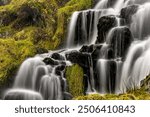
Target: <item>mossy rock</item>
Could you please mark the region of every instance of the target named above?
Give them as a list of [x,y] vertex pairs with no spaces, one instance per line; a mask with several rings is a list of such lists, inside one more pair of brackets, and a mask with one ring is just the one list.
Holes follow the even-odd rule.
[[67,82],[69,87],[69,91],[74,97],[81,96],[84,94],[84,85],[83,81],[84,83],[83,78],[84,75],[83,70],[79,65],[75,64],[76,65],[71,66],[66,69],[66,74]]

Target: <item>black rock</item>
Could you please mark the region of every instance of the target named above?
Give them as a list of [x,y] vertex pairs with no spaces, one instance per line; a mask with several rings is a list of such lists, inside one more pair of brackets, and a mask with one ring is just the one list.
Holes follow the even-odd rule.
[[42,61],[47,65],[59,65],[59,61],[57,61],[49,57],[50,58],[46,58]]
[[65,60],[65,58],[61,55],[58,53],[53,53],[51,57],[52,58],[56,60]]
[[79,51],[82,52],[92,53],[94,50],[94,45],[88,45],[90,46],[86,45],[83,45]]
[[90,79],[89,78],[85,73],[83,79],[84,89],[84,93],[85,95],[88,88],[88,80],[90,83]]
[[102,45],[95,45],[94,48],[94,50],[91,55],[92,56],[92,60],[96,60],[99,59],[101,53],[100,52],[100,51],[102,47]]
[[125,57],[126,53],[127,53],[128,49],[130,46],[133,40],[133,37],[131,32],[129,28],[124,26],[122,27],[118,27],[114,28],[114,29],[111,35],[112,35],[110,39],[108,41],[107,39],[107,44],[111,44],[110,45],[112,49],[113,50],[109,50],[109,58],[114,57],[116,58],[121,57]]
[[62,75],[63,69],[64,71],[66,66],[64,65],[59,65],[61,66],[57,66],[55,69],[55,73],[60,76]]
[[120,17],[125,19],[126,23],[129,25],[132,21],[132,17],[137,11],[139,7],[139,5],[135,4],[134,5],[130,5],[126,7],[121,9]]
[[99,22],[97,27],[98,29],[98,35],[96,43],[101,43],[105,42],[107,34],[108,34],[109,30],[117,25],[116,16],[111,15],[109,16],[104,16],[99,19]]
[[57,66],[55,70],[61,71],[65,70],[65,67],[67,66],[63,65],[59,65],[61,66]]
[[75,51],[72,51],[68,53],[66,53],[66,59],[72,62],[73,63],[79,64],[80,66],[86,68],[84,67],[89,68],[90,64],[90,59],[89,61],[90,57],[89,59],[89,54],[85,53],[82,53],[78,51],[74,50]]

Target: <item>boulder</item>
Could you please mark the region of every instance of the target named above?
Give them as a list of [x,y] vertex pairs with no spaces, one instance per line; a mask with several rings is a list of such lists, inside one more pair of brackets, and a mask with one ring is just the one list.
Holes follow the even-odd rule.
[[64,65],[60,65],[55,68],[55,73],[60,76],[61,76],[63,71],[64,71],[66,66]]
[[[116,80],[117,72],[116,74],[117,66],[116,61],[112,60],[108,60],[102,65],[106,65],[105,66],[103,69],[105,70],[101,70],[100,67],[101,67],[100,65],[102,64],[100,64],[95,68],[97,69],[94,69],[95,76],[94,80],[95,78],[95,89],[100,93],[115,93],[116,84]],[[104,80],[106,81],[102,83],[106,83],[102,85],[106,87],[103,87],[104,90],[105,88],[105,92],[102,91],[101,86],[101,81],[105,81]],[[104,77],[101,76],[105,75],[105,80]],[[101,75],[102,74],[104,75]]]
[[117,24],[116,20],[116,16],[112,15],[108,15],[110,16],[104,16],[99,19],[98,26],[97,25],[98,31],[98,35],[96,43],[101,43],[105,42],[107,35],[110,29],[116,26]]
[[89,61],[90,57],[88,56],[91,56],[87,53],[82,53],[78,51],[74,50],[72,51],[71,51],[67,53],[66,54],[66,59],[72,62],[73,63],[79,64],[80,66],[85,68],[89,68],[90,64],[90,59]]
[[92,53],[94,49],[94,45],[88,45],[90,46],[86,45],[83,45],[79,51],[81,52]]
[[46,58],[42,61],[47,65],[59,65],[59,61],[57,61],[49,57]]
[[130,5],[126,7],[121,9],[120,17],[125,19],[127,25],[128,24],[129,25],[132,21],[132,17],[137,11],[139,7],[139,5],[135,4],[134,5]]
[[112,50],[110,50],[108,54],[109,54],[109,59],[110,57],[110,56],[114,56],[115,58],[124,57],[125,57],[126,54],[128,49],[130,46],[133,40],[133,37],[131,32],[129,28],[124,26],[120,27],[117,27],[113,29],[111,36],[107,41],[107,45],[108,44],[111,46]]
[[52,58],[56,60],[65,60],[65,58],[61,55],[58,53],[53,53],[51,57]]

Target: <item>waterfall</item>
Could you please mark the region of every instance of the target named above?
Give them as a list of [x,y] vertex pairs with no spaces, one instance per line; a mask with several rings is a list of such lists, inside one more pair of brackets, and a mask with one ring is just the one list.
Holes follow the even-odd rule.
[[149,23],[150,15],[150,3],[146,3],[142,5],[141,5],[139,9],[135,15],[133,15],[132,19],[131,30],[136,39],[141,40],[148,36],[149,34],[150,36],[150,21]]
[[76,38],[75,37],[75,28],[74,27],[76,26],[77,20],[79,13],[80,12],[74,12],[71,18],[72,20],[71,19],[70,24],[68,30],[69,28],[68,33],[67,42],[67,46],[68,48],[71,44],[72,46],[72,39]]
[[[52,65],[46,65],[41,57],[37,56],[36,57],[25,60],[22,64],[19,70],[17,75],[12,89],[8,90],[5,94],[4,100],[5,99],[11,99],[12,96],[12,99],[23,99],[27,100],[34,99],[47,99],[51,100],[58,99],[63,99],[62,94],[66,89],[66,81],[63,77],[63,74],[59,74],[61,75],[59,76],[55,73],[59,67],[59,65],[55,65],[57,66],[55,67]],[[58,63],[56,61],[49,61],[52,62],[56,62],[52,64],[56,64]],[[64,82],[63,87],[61,87],[61,82]],[[67,61],[65,63],[69,65]],[[49,56],[53,56],[51,55],[46,55]]]
[[150,38],[148,37],[149,38],[144,41],[142,41],[134,42],[131,46],[127,55],[127,58],[124,63],[123,66],[122,74],[121,79],[122,82],[121,83],[123,89],[121,90],[126,91],[128,89],[133,88],[137,88],[135,87],[139,88],[140,87],[140,83],[144,78],[150,74],[150,66],[149,68],[150,64],[149,60],[150,58],[150,45],[149,47],[150,42]]
[[123,6],[124,8],[124,0],[117,0],[115,6],[114,4],[114,9],[118,11],[120,11]]
[[107,90],[107,75],[106,77],[107,73],[107,65],[108,61],[104,59],[99,59],[97,65],[97,69],[99,69],[99,83],[98,92],[102,93],[103,94],[108,93]]
[[[30,58],[24,61],[21,66],[17,75],[16,78],[14,85],[15,88],[26,88],[31,89],[32,87],[33,82],[32,84],[32,78],[34,74],[35,70],[36,72],[37,67],[41,65],[45,65],[45,63],[41,61],[41,58],[40,57],[36,57],[34,58]],[[45,73],[45,70],[44,71]]]
[[[78,64],[83,69],[84,77],[84,94],[95,93],[105,94],[110,93],[117,93],[115,94],[125,93],[129,89],[136,88],[140,88],[141,81],[150,74],[150,61],[149,63],[150,55],[150,22],[149,24],[150,16],[150,3],[146,0],[140,1],[142,0],[100,0],[94,8],[92,9],[77,11],[72,14],[68,28],[68,33],[66,42],[66,46],[63,50],[51,51],[48,53],[37,55],[35,57],[26,59],[22,64],[15,79],[12,89],[10,89],[5,92],[4,99],[40,99],[51,100],[68,99],[66,94],[71,95],[69,94],[68,85],[66,78],[66,68],[74,64]],[[139,4],[138,7],[133,4]]]
[[113,10],[115,9],[110,8],[109,9],[97,10],[93,10],[93,9],[77,12],[73,13],[70,23],[69,27],[69,31],[67,39],[67,48],[78,47],[79,47],[84,44],[92,44],[90,43],[94,44],[96,40],[97,36],[97,25],[100,17],[108,15],[114,15],[117,13]]
[[108,0],[100,0],[96,6],[95,5],[94,9],[106,9],[107,7]]

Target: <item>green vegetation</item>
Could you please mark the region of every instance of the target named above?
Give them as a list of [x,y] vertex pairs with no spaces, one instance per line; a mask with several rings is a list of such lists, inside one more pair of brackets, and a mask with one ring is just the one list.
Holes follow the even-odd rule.
[[6,83],[8,79],[12,77],[12,74],[15,74],[16,71],[22,62],[28,57],[34,56],[35,54],[43,52],[42,50],[53,50],[57,48],[62,42],[66,34],[67,25],[69,21],[69,19],[72,13],[77,10],[85,9],[91,6],[91,1],[93,0],[10,0],[12,1],[8,4],[3,6],[0,6],[0,86],[5,83]]
[[83,75],[83,69],[78,65],[76,64],[72,66],[67,68],[66,72],[66,76],[69,87],[69,91],[74,97],[78,96],[82,96],[84,91],[83,81],[83,77],[84,73]]
[[22,41],[16,41],[13,39],[8,39],[6,40],[0,39],[0,85],[6,84],[9,77],[15,72],[17,68],[21,63],[24,59],[30,56],[33,56],[35,53],[35,49],[32,43],[26,40]]
[[97,94],[93,94],[85,96],[79,96],[73,99],[78,100],[150,100],[150,93],[147,92],[143,89],[135,89],[137,90],[133,90],[126,92],[128,93],[116,95],[114,94],[109,94],[103,95]]
[[69,23],[70,19],[69,19],[72,13],[76,11],[85,9],[90,8],[92,4],[92,0],[70,0],[69,2],[65,4],[65,6],[59,9],[58,8],[57,17],[57,27],[54,37],[53,35],[53,40],[64,39],[64,37],[66,33],[67,30],[63,30],[67,28],[66,25],[67,27],[67,23]]

